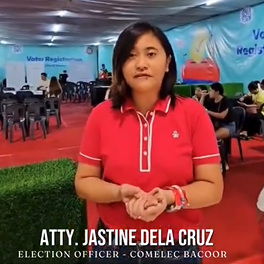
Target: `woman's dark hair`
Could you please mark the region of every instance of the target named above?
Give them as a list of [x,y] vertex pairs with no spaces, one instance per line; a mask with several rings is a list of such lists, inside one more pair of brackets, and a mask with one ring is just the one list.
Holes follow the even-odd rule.
[[251,93],[251,91],[256,91],[259,87],[258,88],[258,83],[255,81],[253,81],[249,83],[248,85],[248,89]]
[[61,87],[56,76],[52,76],[50,80],[49,89],[49,93],[50,95],[54,95],[56,96],[60,94],[61,92]]
[[47,73],[44,72],[40,74],[43,75],[41,76],[47,77]]
[[264,85],[264,78],[261,82],[262,85]]
[[172,97],[171,98],[171,106],[175,106],[175,97],[173,87],[176,81],[176,77],[177,73],[176,64],[174,55],[172,47],[165,34],[159,28],[152,25],[147,22],[138,22],[126,28],[120,35],[116,43],[113,54],[113,58],[112,62],[113,68],[113,83],[111,89],[112,103],[114,109],[120,108],[126,99],[131,96],[131,89],[125,81],[122,70],[123,65],[129,57],[132,50],[138,38],[147,33],[152,33],[160,42],[165,52],[167,57],[171,56],[171,60],[169,66],[169,71],[165,73],[159,95],[159,99],[164,99],[168,96]]
[[197,85],[196,88],[198,88],[202,90],[208,90],[206,86],[204,85]]
[[217,82],[212,84],[210,85],[212,86],[210,86],[212,90],[216,91],[214,92],[219,92],[219,93],[222,97],[224,94],[224,89],[221,83]]

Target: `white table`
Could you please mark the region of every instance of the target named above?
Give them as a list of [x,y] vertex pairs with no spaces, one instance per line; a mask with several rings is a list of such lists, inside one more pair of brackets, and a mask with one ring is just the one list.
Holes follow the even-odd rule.
[[11,91],[7,90],[5,91],[4,89],[3,93],[11,93],[15,95],[16,95],[17,92],[26,92],[30,91],[31,92],[35,95],[43,95],[43,91],[37,90],[25,90]]
[[112,86],[108,86],[98,85],[97,86],[93,86],[93,88],[103,88],[108,89]]

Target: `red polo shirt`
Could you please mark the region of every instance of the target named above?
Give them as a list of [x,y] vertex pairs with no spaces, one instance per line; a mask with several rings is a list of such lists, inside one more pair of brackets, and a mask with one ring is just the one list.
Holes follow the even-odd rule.
[[[110,101],[105,101],[93,109],[85,128],[84,135],[80,150],[79,162],[91,165],[103,167],[103,179],[120,185],[125,183],[137,186],[147,192],[156,187],[162,188],[174,185],[185,186],[193,181],[193,166],[204,164],[221,163],[214,130],[208,115],[200,104],[192,99],[177,97],[175,108],[170,107],[170,97],[166,99],[159,101],[151,111],[144,116],[133,109],[132,105],[128,102],[119,110],[112,110]],[[101,219],[108,228],[119,229],[162,229],[166,239],[167,229],[173,229],[175,237],[180,229],[197,228],[200,221],[200,210],[188,210],[188,209],[173,213],[163,213],[155,221],[147,223],[140,220],[134,220],[127,214],[124,203],[98,204],[98,212]]]

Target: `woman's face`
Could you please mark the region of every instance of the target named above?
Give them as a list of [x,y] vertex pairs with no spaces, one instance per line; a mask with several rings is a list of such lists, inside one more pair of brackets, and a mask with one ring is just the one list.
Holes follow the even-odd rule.
[[154,91],[158,92],[160,90],[161,86],[165,73],[169,71],[170,58],[167,58],[166,54],[162,46],[157,38],[151,33],[148,33],[141,36],[137,41],[133,49],[130,54],[130,57],[127,59],[122,68],[123,75],[126,82],[131,88],[134,92],[149,92]]

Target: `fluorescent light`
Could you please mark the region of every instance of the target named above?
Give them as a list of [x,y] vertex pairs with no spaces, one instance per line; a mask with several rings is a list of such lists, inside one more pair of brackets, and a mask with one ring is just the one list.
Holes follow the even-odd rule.
[[1,39],[0,43],[6,45],[4,44],[8,44],[6,41],[2,40]]
[[59,31],[60,27],[60,26],[61,25],[58,24],[54,25],[53,30],[55,33]]
[[109,39],[108,42],[116,42],[118,38],[119,37],[116,37]]
[[48,46],[52,46],[52,43],[48,43]]
[[52,36],[51,41],[52,43],[54,40],[54,36]]
[[63,10],[61,11],[59,11],[58,16],[62,17],[66,15],[67,13],[67,11]]
[[101,45],[99,44],[101,43],[95,43],[92,45],[97,46]]
[[207,7],[208,6],[219,2],[222,0],[210,0],[206,2]]

